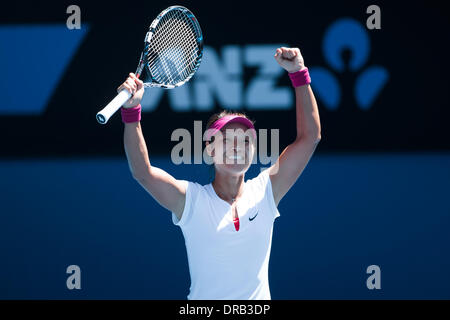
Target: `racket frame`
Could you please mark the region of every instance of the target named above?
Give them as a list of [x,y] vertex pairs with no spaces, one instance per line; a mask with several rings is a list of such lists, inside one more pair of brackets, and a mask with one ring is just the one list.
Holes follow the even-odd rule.
[[[188,9],[182,6],[171,6],[162,11],[152,22],[145,37],[144,44],[144,49],[141,54],[135,75],[140,78],[144,69],[148,72],[150,82],[144,82],[144,88],[151,87],[157,87],[167,89],[172,89],[181,86],[190,80],[199,67],[203,56],[203,35],[199,24],[193,13]],[[197,35],[196,39],[198,48],[193,71],[183,80],[174,84],[166,84],[160,83],[153,77],[145,55],[147,54],[150,45],[150,41],[154,34],[157,26],[161,19],[172,10],[180,10],[191,19]],[[97,113],[96,118],[100,124],[106,124],[111,116],[127,101],[129,100],[132,95],[124,88],[110,103],[99,112]]]
[[[203,56],[203,35],[199,24],[196,18],[192,12],[188,8],[181,6],[178,5],[169,7],[164,10],[153,20],[145,37],[144,44],[144,50],[142,51],[139,63],[135,73],[138,78],[142,75],[144,68],[148,73],[149,79],[152,80],[148,82],[144,82],[144,87],[158,87],[166,89],[172,89],[181,86],[190,80],[195,73],[199,67]],[[167,14],[173,10],[177,10],[181,11],[192,20],[193,25],[196,33],[198,35],[196,39],[198,48],[197,52],[197,56],[195,62],[194,71],[189,74],[185,79],[175,84],[162,84],[157,81],[152,75],[149,64],[146,62],[145,55],[147,51],[156,28],[161,19]]]

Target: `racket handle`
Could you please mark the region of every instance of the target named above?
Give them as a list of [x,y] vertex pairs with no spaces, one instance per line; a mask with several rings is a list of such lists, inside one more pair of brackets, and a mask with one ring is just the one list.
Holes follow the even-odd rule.
[[131,97],[131,93],[125,89],[123,89],[114,99],[99,112],[97,113],[96,117],[97,121],[101,124],[106,124],[109,119],[115,112],[119,110],[124,103]]

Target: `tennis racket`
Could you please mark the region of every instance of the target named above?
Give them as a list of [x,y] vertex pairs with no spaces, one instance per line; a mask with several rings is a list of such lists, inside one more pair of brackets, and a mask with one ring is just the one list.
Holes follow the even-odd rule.
[[[138,78],[141,76],[145,69],[148,75],[144,80],[144,88],[149,87],[159,87],[170,89],[180,86],[189,81],[199,67],[202,58],[203,50],[203,38],[200,26],[194,15],[187,8],[180,6],[171,6],[160,13],[157,17],[151,24],[145,38],[145,44],[135,73]],[[101,124],[106,124],[112,115],[131,97],[131,93],[124,88],[117,96],[96,115],[97,121]]]

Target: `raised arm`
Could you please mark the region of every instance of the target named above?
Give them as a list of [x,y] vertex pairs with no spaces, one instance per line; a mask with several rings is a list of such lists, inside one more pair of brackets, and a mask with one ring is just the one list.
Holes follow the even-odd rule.
[[[151,165],[145,140],[142,131],[140,122],[133,122],[131,123],[125,123],[124,136],[124,146],[131,173],[135,180],[161,205],[165,208],[175,213],[178,219],[181,219],[182,213],[184,208],[186,193],[186,185],[181,181],[176,179],[162,169],[155,167]],[[131,72],[127,80],[117,89],[120,91],[124,88],[133,94],[132,98],[123,106],[126,108],[131,108],[138,105],[142,98],[144,92],[143,83]]]
[[[321,130],[319,114],[317,104],[312,90],[310,85],[307,84],[302,86],[295,88],[296,104],[296,121],[297,135],[295,141],[286,147],[279,157],[276,163],[269,168],[269,173],[271,181],[274,198],[277,205],[284,196],[294,184],[306,166],[321,138]],[[278,48],[274,58],[287,72],[292,73],[305,69],[303,58],[298,48]]]

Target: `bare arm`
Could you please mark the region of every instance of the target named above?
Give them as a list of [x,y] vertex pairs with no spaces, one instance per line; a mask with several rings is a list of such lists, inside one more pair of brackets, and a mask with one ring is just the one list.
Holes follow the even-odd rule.
[[[178,219],[181,219],[182,213],[184,208],[186,193],[186,185],[163,170],[151,165],[145,140],[142,131],[140,122],[125,123],[124,136],[124,147],[131,173],[134,178],[161,206],[175,213]],[[144,92],[142,82],[133,75],[135,74],[130,74],[130,77],[118,88],[118,92],[124,88],[131,92],[133,96],[123,107],[132,107],[139,104]]]
[[[274,198],[277,205],[284,196],[294,184],[305,168],[316,148],[321,138],[321,130],[319,114],[317,104],[312,90],[309,84],[295,88],[296,102],[296,116],[297,136],[294,142],[285,148],[275,164],[269,170]],[[304,63],[298,48],[292,49],[282,48],[277,50],[275,57],[279,64],[289,72],[294,72],[304,68]]]

